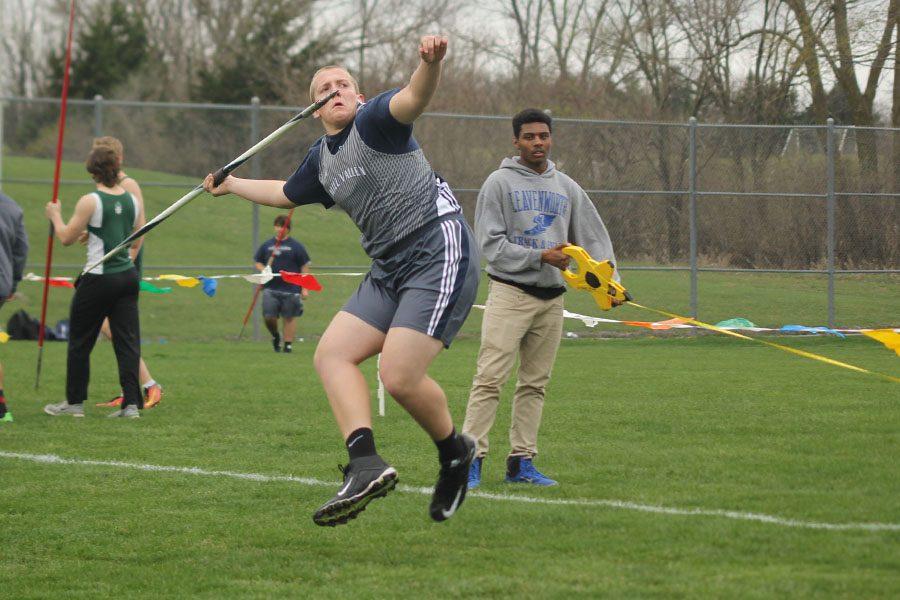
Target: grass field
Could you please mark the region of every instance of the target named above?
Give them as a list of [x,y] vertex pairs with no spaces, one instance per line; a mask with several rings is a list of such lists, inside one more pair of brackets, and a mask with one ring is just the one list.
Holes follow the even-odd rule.
[[[31,389],[35,344],[9,343],[3,350],[16,422],[0,427],[0,452],[300,477],[316,480],[263,482],[223,476],[141,471],[133,467],[50,464],[0,454],[0,585],[4,597],[221,596],[347,597],[350,585],[354,596],[489,597],[653,596],[784,597],[896,597],[900,590],[900,489],[896,465],[900,426],[898,386],[726,339],[705,337],[688,339],[564,340],[548,395],[538,464],[563,483],[557,489],[514,489],[501,481],[509,418],[508,403],[499,412],[483,487],[451,522],[434,525],[427,516],[427,497],[416,490],[433,484],[437,465],[431,444],[394,403],[374,425],[379,446],[414,491],[401,491],[375,503],[357,521],[343,528],[322,529],[311,524],[311,512],[333,493],[340,477],[334,465],[345,459],[323,395],[311,367],[312,344],[298,344],[294,355],[274,355],[265,344],[220,342],[151,345],[144,355],[168,389],[163,404],[135,422],[108,421],[91,405],[86,420],[53,419],[40,413],[42,404],[63,397],[64,346],[48,344],[40,394]],[[456,422],[461,422],[477,349],[476,340],[463,340],[438,360],[433,373],[449,394]],[[896,357],[860,338],[835,346],[830,339],[803,339],[795,345],[896,373]],[[95,353],[91,393],[101,400],[117,391],[110,347],[104,343]],[[708,514],[665,514],[663,508],[763,514],[782,521],[768,523]],[[817,529],[808,524],[880,523],[891,530]],[[649,505],[648,512],[604,504],[610,500]]]
[[[564,339],[548,392],[538,465],[562,484],[553,489],[528,489],[502,483],[511,386],[506,389],[485,466],[485,483],[450,522],[435,525],[427,516],[427,494],[437,472],[434,447],[393,402],[374,424],[380,451],[398,468],[403,488],[375,503],[350,526],[324,530],[311,523],[312,510],[334,493],[345,454],[311,363],[316,337],[356,284],[354,279],[322,274],[325,290],[309,300],[293,355],[274,355],[266,342],[234,341],[253,288],[243,281],[226,281],[212,300],[196,290],[178,289],[168,296],[141,295],[144,357],[167,391],[162,405],[133,422],[107,421],[94,405],[118,391],[111,346],[102,342],[92,356],[91,402],[85,420],[47,418],[40,408],[63,398],[65,345],[47,343],[40,392],[32,389],[37,346],[23,341],[0,345],[14,423],[0,425],[0,597],[416,597],[845,597],[894,598],[900,596],[900,386],[732,339],[706,335]],[[807,277],[705,274],[701,281],[702,319],[744,316],[765,327],[787,323],[824,324],[824,281]],[[234,200],[200,198],[152,235],[147,246],[149,264],[239,264],[250,256],[249,207]],[[345,216],[312,208],[301,211],[295,231],[319,265],[365,265],[353,228]],[[897,278],[847,278],[841,280],[844,325],[896,324],[900,306]],[[451,350],[438,358],[431,372],[448,393],[455,420],[460,424],[475,365],[480,315],[476,310]],[[780,342],[898,377],[898,357],[870,339],[790,338]],[[686,274],[630,272],[625,282],[645,304],[686,311]],[[4,185],[26,207],[34,263],[41,260],[46,233],[40,187]],[[33,177],[47,162],[3,159],[5,176]],[[71,291],[52,290],[49,321],[64,317]],[[181,193],[148,189],[149,213],[156,213]],[[571,293],[567,308],[596,316],[590,298]],[[19,304],[34,313],[40,294],[37,284],[23,284],[27,298]],[[70,247],[57,256],[62,263],[79,264],[84,249]],[[654,319],[630,308],[612,313],[615,318]],[[66,165],[70,177],[81,177],[78,165]],[[587,333],[581,324],[567,322],[567,330]],[[140,180],[166,176],[135,171]],[[603,333],[635,332],[616,325]],[[374,390],[374,366],[365,366]]]

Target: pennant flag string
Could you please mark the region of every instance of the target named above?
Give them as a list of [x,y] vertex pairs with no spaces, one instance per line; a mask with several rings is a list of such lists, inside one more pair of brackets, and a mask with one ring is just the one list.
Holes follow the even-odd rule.
[[[564,309],[564,317],[579,321],[590,329],[601,323],[606,323],[638,327],[656,331],[663,331],[675,329],[706,329],[765,344],[806,357],[866,373],[872,373],[892,381],[900,381],[896,378],[867,370],[800,350],[746,336],[736,331],[812,334],[826,334],[841,337],[848,335],[863,334],[883,344],[900,355],[900,328],[884,328],[880,329],[811,327],[802,325],[788,325],[772,328],[755,326],[745,319],[735,318],[713,325],[632,303],[636,306],[671,318],[665,320],[651,321],[619,320],[579,314]],[[364,272],[325,272],[314,274],[283,271],[274,274],[268,266],[263,272],[252,274],[222,274],[196,277],[177,274],[165,274],[154,277],[144,277],[140,284],[141,290],[153,294],[170,294],[173,288],[153,286],[152,281],[172,281],[182,287],[199,287],[208,297],[214,297],[218,289],[218,279],[242,279],[258,285],[263,284],[277,277],[311,291],[321,291],[323,287],[317,278],[323,276],[356,277],[365,276]],[[57,287],[74,287],[72,277],[51,277],[48,284]],[[22,281],[43,282],[45,278],[29,272]],[[475,308],[484,309],[484,305],[474,305]]]

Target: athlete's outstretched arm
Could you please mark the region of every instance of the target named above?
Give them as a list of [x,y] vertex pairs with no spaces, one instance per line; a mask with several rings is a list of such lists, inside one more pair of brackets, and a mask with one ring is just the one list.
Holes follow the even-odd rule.
[[283,193],[284,181],[270,180],[241,179],[230,175],[217,187],[213,187],[213,174],[208,174],[204,181],[204,188],[214,196],[219,196],[232,193],[257,204],[281,208],[292,208],[296,206]]
[[446,54],[449,39],[445,36],[423,36],[420,42],[419,53],[421,60],[411,78],[410,83],[390,99],[390,114],[398,121],[405,124],[411,124],[422,114],[429,103],[437,87],[440,78],[442,61]]

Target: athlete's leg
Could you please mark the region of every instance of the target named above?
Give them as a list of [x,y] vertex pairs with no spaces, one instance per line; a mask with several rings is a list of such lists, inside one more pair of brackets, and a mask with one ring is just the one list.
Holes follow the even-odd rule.
[[563,326],[563,298],[559,297],[551,300],[529,299],[529,305],[535,305],[533,323],[522,341],[520,349],[520,363],[516,387],[512,402],[512,411],[510,431],[510,455],[534,457],[537,453],[537,437],[541,421],[546,387],[549,381],[560,343]]
[[264,322],[267,329],[270,333],[272,337],[276,337],[279,335],[278,324],[278,317],[264,317]]
[[294,317],[283,317],[284,326],[283,327],[283,338],[285,343],[289,343],[293,342],[295,336],[296,328],[296,322]]
[[385,340],[385,334],[356,316],[341,310],[335,315],[318,344],[314,359],[315,368],[322,382],[336,421],[344,440],[354,431],[360,428],[371,428],[371,410],[369,394],[369,386],[358,365],[368,358],[380,352]]
[[381,350],[385,336],[380,330],[347,311],[340,311],[335,315],[317,346],[314,363],[324,387],[350,458],[349,464],[343,470],[344,482],[337,494],[316,510],[312,519],[319,525],[334,525],[345,523],[354,518],[373,500],[384,496],[395,487],[398,479],[397,471],[383,460],[377,453],[371,428],[371,412],[368,385],[358,365]]
[[100,332],[103,337],[107,340],[112,340],[112,335],[108,318],[105,318],[101,327]]
[[143,398],[139,382],[140,346],[140,330],[138,304],[139,280],[135,271],[127,271],[122,273],[109,276],[115,278],[116,287],[114,291],[117,297],[113,300],[109,315],[114,351],[117,359],[120,385],[123,393],[122,409],[132,404],[137,408],[143,408]]
[[380,376],[387,390],[434,440],[441,440],[450,435],[453,429],[453,423],[448,407],[446,395],[437,383],[427,375],[427,370],[444,345],[440,340],[415,330],[403,327],[390,328],[385,340],[382,352]]
[[66,386],[66,399],[69,404],[82,404],[87,397],[90,374],[90,355],[96,342],[102,324],[108,313],[109,303],[107,298],[110,286],[102,276],[88,274],[83,277],[72,298],[70,309],[70,332],[67,351]]
[[533,313],[529,308],[528,297],[526,293],[513,286],[491,280],[482,322],[481,343],[476,364],[476,370],[469,396],[463,430],[476,440],[478,447],[478,456],[484,457],[489,452],[489,433],[494,423],[500,400],[501,392],[514,367],[521,341],[531,325]]
[[139,364],[139,376],[140,382],[142,386],[153,380],[153,378],[143,358],[141,358]]
[[[3,371],[2,364],[0,364],[0,420],[2,420],[6,417],[7,409],[3,389]],[[0,305],[2,305],[2,300],[0,300]],[[11,415],[9,418],[11,419]]]

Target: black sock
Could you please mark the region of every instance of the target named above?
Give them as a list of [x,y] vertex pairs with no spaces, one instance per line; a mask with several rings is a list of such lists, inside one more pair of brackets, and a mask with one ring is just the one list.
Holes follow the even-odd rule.
[[376,453],[373,430],[369,428],[359,428],[352,432],[346,440],[346,444],[350,459],[351,460],[358,458],[375,455]]
[[4,394],[2,389],[0,389],[0,418],[4,417],[7,411]]
[[454,428],[448,437],[442,440],[435,441],[439,454],[439,461],[442,463],[447,463],[464,455],[466,450],[462,440]]

